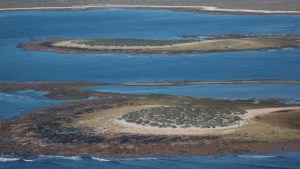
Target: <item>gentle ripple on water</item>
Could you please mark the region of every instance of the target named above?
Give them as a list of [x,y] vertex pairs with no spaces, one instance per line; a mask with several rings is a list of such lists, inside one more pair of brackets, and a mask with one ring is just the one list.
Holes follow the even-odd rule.
[[0,27],[0,82],[53,81],[82,81],[115,82],[160,81],[205,80],[217,81],[224,80],[259,79],[300,79],[300,63],[299,50],[289,49],[284,50],[224,53],[186,55],[153,57],[153,55],[111,54],[96,55],[66,54],[61,54],[46,52],[23,51],[15,46],[19,43],[34,40],[44,40],[48,38],[85,38],[102,37],[168,39],[175,39],[182,35],[198,34],[202,35],[225,34],[235,33],[240,34],[300,34],[300,29],[297,29],[297,23],[300,23],[300,16],[294,15],[281,16],[275,15],[265,16],[221,15],[199,14],[163,11],[113,9],[115,10],[63,11],[50,12],[52,11],[0,12],[0,25],[6,25]]
[[174,86],[100,86],[86,87],[82,90],[90,90],[102,92],[108,92],[128,94],[163,94],[179,96],[187,96],[199,98],[229,99],[231,100],[242,99],[268,99],[272,98],[285,100],[290,102],[295,101],[296,104],[300,99],[300,84],[291,84],[287,83],[277,84],[272,84],[267,83],[263,84],[206,84],[196,85]]
[[56,104],[65,102],[66,101],[50,100],[42,96],[47,93],[46,92],[42,92],[31,90],[23,90],[21,91],[5,93],[0,93],[0,119],[7,118],[11,118],[15,117],[20,114],[26,112],[36,109],[40,108],[44,108]]
[[171,167],[175,169],[194,169],[199,168],[203,169],[214,168],[226,168],[230,169],[243,168],[247,169],[258,168],[264,169],[277,168],[285,168],[296,169],[300,158],[300,153],[284,153],[282,154],[264,154],[242,155],[215,156],[197,157],[198,156],[190,157],[156,157],[134,158],[114,158],[92,157],[66,156],[42,156],[29,158],[25,158],[12,156],[6,156],[2,155],[0,158],[0,169],[9,168],[23,168],[29,167],[32,169],[43,167],[44,168],[72,168],[76,169],[91,168],[108,168],[133,169],[148,168],[163,169]]

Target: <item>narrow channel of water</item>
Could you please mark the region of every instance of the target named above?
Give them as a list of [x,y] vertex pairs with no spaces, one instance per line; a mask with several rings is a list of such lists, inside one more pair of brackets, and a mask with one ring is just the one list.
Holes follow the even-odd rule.
[[300,101],[300,84],[290,84],[286,83],[278,84],[271,84],[265,83],[267,84],[206,84],[196,85],[174,86],[100,86],[86,87],[82,89],[87,90],[92,90],[102,92],[110,92],[128,94],[163,94],[179,96],[187,96],[199,98],[229,99],[268,99],[272,98],[293,101]]

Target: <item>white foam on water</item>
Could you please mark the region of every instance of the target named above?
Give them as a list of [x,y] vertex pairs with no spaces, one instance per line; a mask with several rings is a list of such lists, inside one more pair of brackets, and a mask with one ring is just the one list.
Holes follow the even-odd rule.
[[14,158],[4,157],[0,157],[0,162],[9,162],[21,160],[18,158]]
[[237,157],[246,158],[252,158],[256,159],[271,158],[275,158],[278,156],[264,155],[240,155]]
[[112,160],[102,158],[94,157],[90,157],[94,160],[95,160],[103,162],[110,162]]
[[23,159],[24,162],[33,162],[34,160]]
[[79,156],[61,156],[47,155],[43,155],[39,156],[39,157],[51,159],[57,159],[72,160],[81,160],[81,157]]
[[156,160],[158,158],[149,157],[145,157],[147,158],[136,158],[139,160]]
[[77,156],[58,156],[58,158],[69,160],[81,160],[81,157]]

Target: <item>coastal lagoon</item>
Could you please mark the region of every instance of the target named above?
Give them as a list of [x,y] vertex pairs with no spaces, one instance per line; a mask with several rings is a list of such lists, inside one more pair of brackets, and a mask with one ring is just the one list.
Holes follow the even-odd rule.
[[[20,43],[38,40],[54,40],[80,38],[128,38],[151,39],[179,39],[184,35],[198,35],[203,36],[217,34],[278,35],[293,34],[300,34],[300,15],[271,15],[265,16],[241,15],[198,14],[166,11],[108,9],[107,10],[71,11],[32,11],[0,12],[0,83],[44,81],[78,81],[101,82],[144,82],[167,81],[221,81],[263,79],[300,80],[300,49],[289,49],[266,51],[252,51],[204,54],[157,55],[105,54],[84,54],[62,54],[47,52],[41,52],[25,51],[16,47]],[[288,154],[256,155],[238,156],[178,157],[135,159],[107,159],[87,157],[39,157],[27,159],[11,156],[0,156],[0,168],[106,168],[166,168],[171,166],[177,168],[296,168],[299,164],[299,153],[286,153]],[[299,84],[244,84],[242,85],[201,85],[158,87],[146,87],[114,86],[88,89],[126,93],[139,93],[149,94],[154,93],[198,97],[236,99],[259,98],[274,98],[299,100]],[[20,91],[0,94],[0,118],[9,118],[25,112],[59,103],[60,102],[45,99],[42,92],[28,91]]]

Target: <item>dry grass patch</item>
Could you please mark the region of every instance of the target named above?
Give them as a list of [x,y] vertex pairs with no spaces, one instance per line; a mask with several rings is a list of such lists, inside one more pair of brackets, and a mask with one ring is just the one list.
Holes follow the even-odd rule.
[[[276,112],[266,115],[261,118],[261,121],[271,124],[275,126],[282,127],[290,128],[291,129],[300,129],[300,110],[296,110],[298,111],[282,111]],[[299,133],[300,135],[300,132]]]
[[290,110],[288,111],[281,111],[275,112],[261,116],[256,116],[251,123],[249,123],[239,128],[235,133],[223,137],[224,140],[252,141],[263,141],[272,142],[277,141],[300,140],[300,133],[299,131],[300,127],[299,123],[300,119],[300,110]]

